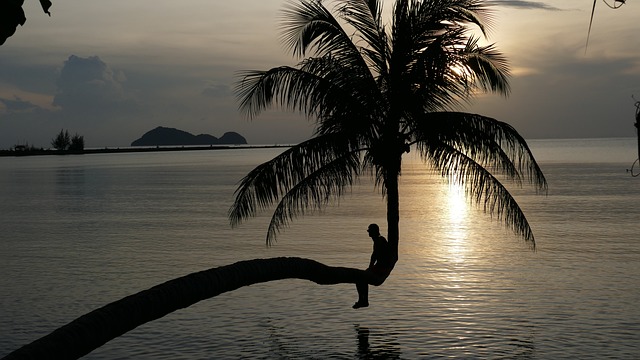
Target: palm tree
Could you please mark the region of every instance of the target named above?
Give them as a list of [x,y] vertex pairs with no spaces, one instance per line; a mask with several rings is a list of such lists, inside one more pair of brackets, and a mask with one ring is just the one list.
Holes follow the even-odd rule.
[[[241,182],[229,214],[232,224],[236,225],[272,205],[276,205],[267,234],[268,243],[297,215],[322,208],[348,190],[360,175],[372,175],[387,201],[388,239],[394,247],[397,262],[399,207],[398,180],[401,173],[402,156],[412,147],[418,151],[426,163],[438,169],[442,175],[465,186],[468,195],[483,205],[488,212],[498,214],[531,244],[535,244],[531,229],[521,209],[497,176],[501,174],[518,183],[529,181],[541,189],[546,189],[546,182],[525,141],[510,125],[484,116],[453,111],[479,90],[509,94],[508,69],[505,59],[491,46],[480,46],[477,38],[469,34],[467,27],[474,24],[484,34],[489,11],[480,0],[396,0],[390,29],[383,25],[382,0],[337,0],[332,12],[319,0],[301,0],[287,5],[283,24],[284,38],[294,55],[304,57],[296,67],[283,66],[264,71],[247,72],[238,87],[242,109],[253,118],[271,105],[280,105],[305,114],[317,122],[316,136],[293,147],[251,171]],[[288,278],[306,279],[321,284],[354,283],[364,281],[378,285],[364,270],[328,266],[309,259],[291,258],[249,260],[184,276],[122,299],[86,314],[46,336],[9,354],[5,359],[46,358],[77,358],[140,325],[224,292],[255,283]]]
[[464,186],[468,195],[502,218],[535,247],[532,231],[520,207],[494,173],[502,174],[520,184],[524,178],[542,189],[546,189],[546,181],[525,141],[511,125],[484,116],[455,111],[478,91],[489,91],[507,95],[509,90],[507,61],[492,45],[480,47],[478,38],[469,32],[469,26],[475,26],[485,35],[490,12],[481,0],[397,0],[394,7],[391,28],[384,27],[381,0],[337,0],[332,12],[320,0],[304,0],[289,5],[284,12],[283,40],[294,55],[303,58],[296,67],[283,66],[264,71],[247,71],[236,89],[241,101],[241,107],[250,118],[275,104],[299,112],[316,122],[316,136],[293,147],[251,171],[240,183],[230,214],[232,225],[236,225],[260,211],[276,204],[267,234],[268,243],[295,217],[308,211],[320,209],[343,194],[361,174],[372,174],[386,199],[387,209],[388,240],[395,250],[396,260],[399,237],[399,208],[398,179],[401,173],[402,155],[415,146],[424,161]]

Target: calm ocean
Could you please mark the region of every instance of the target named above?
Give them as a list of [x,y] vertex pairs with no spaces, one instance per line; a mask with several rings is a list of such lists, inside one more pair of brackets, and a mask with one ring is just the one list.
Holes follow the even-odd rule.
[[[401,179],[401,223],[400,262],[385,284],[370,291],[371,308],[356,310],[350,309],[357,296],[352,285],[321,286],[301,280],[286,280],[249,286],[202,302],[135,329],[89,354],[86,359],[436,359],[441,358],[500,359],[640,359],[640,180],[626,172],[638,155],[635,139],[533,140],[529,142],[549,182],[548,195],[536,195],[532,188],[512,189],[529,220],[537,240],[536,253],[495,219],[467,203],[458,189],[442,182],[411,157],[407,158]],[[324,213],[297,219],[269,249],[263,243],[270,214],[266,213],[232,230],[226,217],[237,181],[257,164],[274,156],[283,149],[235,149],[231,150],[0,158],[0,357],[95,308],[178,276],[247,259],[283,256],[308,257],[330,265],[366,268],[372,244],[366,233],[368,223],[378,222],[386,233],[384,201],[366,179],[336,206],[329,207]]]

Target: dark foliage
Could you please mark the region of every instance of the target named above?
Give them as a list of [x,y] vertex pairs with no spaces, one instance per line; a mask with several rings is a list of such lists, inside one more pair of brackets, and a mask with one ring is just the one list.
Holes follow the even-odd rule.
[[71,144],[71,138],[68,131],[66,130],[61,130],[59,134],[53,139],[52,138],[51,144],[54,149],[63,151],[68,149]]
[[[26,17],[22,6],[25,0],[2,0],[0,3],[0,45],[4,44],[8,37],[14,35],[18,25],[24,25],[26,21]],[[40,0],[43,11],[50,16],[49,8],[53,5],[49,0]]]

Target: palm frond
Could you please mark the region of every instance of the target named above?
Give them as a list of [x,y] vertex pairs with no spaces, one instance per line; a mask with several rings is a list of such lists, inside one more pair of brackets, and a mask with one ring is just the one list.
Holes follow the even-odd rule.
[[229,217],[232,226],[236,226],[249,217],[255,216],[258,211],[268,208],[297,185],[297,184],[339,158],[350,152],[357,146],[342,134],[328,134],[317,136],[288,149],[273,159],[258,166],[246,175],[240,182],[234,194],[235,200],[229,211]]
[[[284,19],[282,27],[283,33],[282,39],[286,46],[293,51],[296,56],[312,55],[299,65],[303,65],[312,58],[319,58],[330,59],[348,72],[343,72],[337,76],[329,77],[325,75],[320,75],[331,81],[356,79],[366,85],[359,88],[369,90],[369,98],[377,88],[374,73],[384,71],[386,55],[388,51],[386,37],[382,25],[380,4],[375,0],[344,1],[336,6],[337,18],[324,6],[320,0],[303,0],[298,3],[290,3],[284,13]],[[342,20],[356,28],[356,33],[366,42],[364,47],[357,45],[353,36],[348,34],[338,19]],[[352,82],[343,87],[349,89],[356,88]],[[374,65],[374,72],[368,65]]]
[[453,110],[469,100],[476,88],[486,91],[493,91],[509,94],[508,74],[508,66],[501,54],[492,47],[481,48],[477,46],[477,39],[467,36],[469,24],[477,25],[484,33],[485,22],[490,20],[489,12],[482,2],[474,0],[449,0],[427,1],[397,1],[394,16],[392,67],[392,81],[399,78],[401,82],[413,82],[412,91],[403,93],[401,97],[411,97],[414,103],[423,104],[424,111]]
[[418,143],[422,153],[426,155],[425,160],[430,161],[435,168],[440,170],[442,176],[454,181],[463,186],[467,195],[477,203],[483,205],[483,210],[491,215],[495,215],[520,235],[535,248],[535,239],[527,218],[515,199],[502,183],[488,170],[460,151],[445,143],[432,141],[428,143]]
[[337,200],[353,185],[359,174],[360,164],[360,150],[354,150],[336,158],[297,182],[281,199],[275,209],[271,219],[266,238],[267,244],[271,244],[282,227],[288,226],[289,221],[300,215],[304,215],[308,211],[320,211],[333,200]]
[[494,44],[482,47],[478,46],[478,38],[471,36],[468,41],[465,49],[463,53],[465,57],[463,64],[468,70],[474,81],[484,91],[490,91],[499,93],[506,96],[510,93],[510,89],[509,80],[510,72],[507,60],[501,53],[497,51]]
[[240,108],[250,117],[256,116],[263,110],[273,105],[279,105],[291,110],[303,113],[317,122],[317,133],[322,134],[344,131],[353,134],[360,133],[359,137],[366,137],[374,132],[372,119],[382,116],[377,111],[382,100],[369,74],[360,75],[350,67],[329,56],[321,58],[309,58],[300,63],[300,68],[280,67],[264,71],[252,71],[241,74],[242,80],[237,83],[236,94],[240,99]]
[[329,54],[341,56],[353,56],[358,53],[357,49],[338,21],[333,15],[331,11],[324,6],[321,0],[300,0],[296,2],[288,2],[283,12],[283,18],[281,27],[283,44],[291,50],[296,57],[302,57],[311,52],[313,56],[323,56]]
[[415,142],[419,144],[422,142],[441,142],[453,148],[469,157],[479,164],[498,172],[514,182],[515,184],[522,185],[522,172],[509,155],[495,139],[494,134],[484,133],[461,133],[456,131],[454,127],[439,130],[431,135],[420,135]]
[[[341,0],[338,6],[338,12],[344,20],[356,30],[356,34],[365,44],[360,46],[362,55],[368,60],[372,70],[376,73],[384,76],[388,71],[387,66],[387,60],[390,50],[388,47],[387,35],[382,20],[382,4],[380,0]],[[355,45],[360,42],[354,41]]]
[[412,94],[416,98],[415,102],[422,105],[424,111],[436,111],[455,108],[472,93],[473,83],[462,74],[456,72],[456,66],[460,66],[465,56],[460,49],[464,43],[464,28],[454,28],[441,32],[438,36],[433,36],[415,56],[415,62],[408,67],[409,77],[416,79]]
[[452,0],[457,3],[453,5],[451,9],[453,14],[448,16],[455,22],[462,22],[476,25],[485,37],[493,24],[493,13],[485,1],[475,0]]
[[[235,91],[237,96],[240,100],[240,108],[251,118],[256,116],[265,109],[273,105],[279,105],[294,111],[305,113],[309,117],[313,117],[328,106],[335,105],[335,100],[340,99],[340,95],[349,96],[350,94],[344,91],[342,87],[323,79],[322,74],[315,74],[305,70],[287,66],[283,66],[264,71],[249,71],[239,74],[242,80],[238,82]],[[315,69],[318,73],[320,70]]]
[[480,115],[460,112],[434,112],[425,115],[413,124],[415,140],[418,144],[429,142],[444,143],[460,152],[465,154],[479,163],[498,171],[517,182],[524,178],[542,192],[547,190],[547,183],[543,173],[536,161],[525,139],[510,125],[492,118]]
[[321,77],[323,81],[330,85],[331,94],[325,94],[327,101],[323,102],[316,113],[319,121],[318,133],[335,132],[339,129],[354,133],[353,129],[365,130],[371,122],[371,118],[381,115],[377,112],[383,100],[368,69],[359,67],[350,62],[345,62],[340,59],[335,59],[331,56],[326,56],[322,58],[310,58],[301,63],[301,70],[316,74]]

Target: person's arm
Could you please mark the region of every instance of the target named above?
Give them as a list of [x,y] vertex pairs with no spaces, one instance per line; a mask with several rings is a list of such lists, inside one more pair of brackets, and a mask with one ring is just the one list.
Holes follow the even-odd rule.
[[373,266],[377,260],[378,256],[377,251],[378,253],[377,245],[375,241],[374,244],[373,249],[370,261],[369,268],[373,267]]

